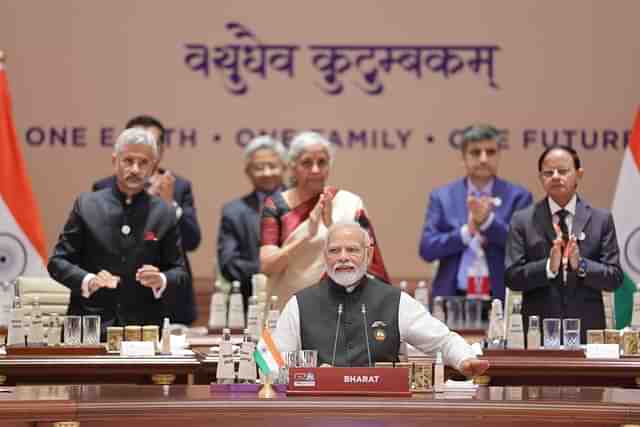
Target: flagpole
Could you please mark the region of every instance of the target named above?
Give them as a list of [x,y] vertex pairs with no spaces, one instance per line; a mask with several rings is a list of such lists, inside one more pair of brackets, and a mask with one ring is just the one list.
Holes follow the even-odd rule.
[[[0,49],[0,71],[6,63],[6,55],[4,51]],[[16,279],[10,281],[11,285],[13,286],[14,292],[14,297],[19,296],[19,292],[17,287],[16,285],[17,281],[17,277]],[[12,305],[10,306],[13,306],[13,302]]]

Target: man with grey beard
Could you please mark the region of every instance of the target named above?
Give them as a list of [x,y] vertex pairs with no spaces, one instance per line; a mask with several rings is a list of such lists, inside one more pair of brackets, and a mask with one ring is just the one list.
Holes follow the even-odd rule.
[[369,363],[397,361],[401,340],[427,353],[443,352],[444,362],[468,376],[480,375],[489,367],[488,361],[476,359],[470,346],[459,336],[429,314],[422,304],[397,288],[365,274],[372,252],[369,235],[357,222],[335,222],[329,229],[324,255],[327,276],[315,285],[297,292],[286,304],[279,319],[274,337],[278,349],[283,352],[305,349],[318,351],[318,364],[339,366],[365,366]]

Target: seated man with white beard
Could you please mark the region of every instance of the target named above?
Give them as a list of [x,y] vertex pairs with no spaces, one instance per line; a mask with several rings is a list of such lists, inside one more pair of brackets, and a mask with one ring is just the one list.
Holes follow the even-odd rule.
[[[441,352],[446,363],[468,376],[480,375],[489,367],[489,361],[476,359],[470,346],[459,336],[429,314],[425,307],[407,294],[392,286],[365,274],[372,252],[369,235],[357,222],[337,222],[330,227],[324,252],[327,275],[319,283],[298,292],[288,301],[280,316],[274,336],[278,349],[283,352],[306,349],[318,351],[318,364],[341,366],[368,366],[369,356],[365,339],[365,319],[362,308],[366,307],[366,330],[372,363],[397,361],[401,341],[406,342],[427,353]],[[342,307],[339,324],[337,329],[338,311]]]

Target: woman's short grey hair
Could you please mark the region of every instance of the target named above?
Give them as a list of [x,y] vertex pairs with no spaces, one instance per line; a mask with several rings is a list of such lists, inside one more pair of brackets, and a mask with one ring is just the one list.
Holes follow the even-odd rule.
[[268,149],[273,151],[283,162],[287,162],[287,153],[285,148],[283,144],[279,141],[267,135],[263,135],[255,138],[250,141],[246,146],[244,150],[244,157],[247,162],[251,160],[251,156],[257,151],[263,149]]
[[118,137],[115,144],[114,151],[116,154],[120,154],[126,145],[130,145],[134,144],[139,145],[146,145],[151,147],[155,158],[158,158],[158,149],[157,142],[153,134],[147,130],[139,127],[135,127],[133,128],[125,129]]
[[294,137],[290,144],[289,151],[289,162],[294,164],[309,146],[321,144],[324,147],[329,157],[329,164],[332,166],[335,155],[335,147],[323,136],[316,132],[310,131],[306,131],[298,134]]

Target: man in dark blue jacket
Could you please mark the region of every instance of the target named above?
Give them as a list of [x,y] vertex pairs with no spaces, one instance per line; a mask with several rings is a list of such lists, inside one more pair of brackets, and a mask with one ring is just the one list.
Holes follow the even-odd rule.
[[514,212],[532,204],[532,195],[527,189],[496,177],[500,154],[499,131],[493,126],[480,124],[468,127],[463,133],[462,146],[462,157],[467,175],[451,183],[436,189],[431,193],[419,249],[421,257],[428,262],[439,260],[438,270],[432,286],[434,296],[444,296],[467,295],[468,276],[477,274],[478,267],[488,273],[491,297],[505,299],[504,271],[505,247],[509,223]]
[[223,278],[230,282],[235,281],[240,281],[246,310],[248,298],[251,294],[251,277],[260,271],[259,255],[260,239],[260,218],[262,205],[267,197],[283,188],[283,175],[286,168],[286,151],[281,142],[275,140],[268,136],[260,136],[251,141],[246,147],[244,152],[245,162],[245,171],[254,188],[252,192],[223,206],[218,236],[218,266]]

